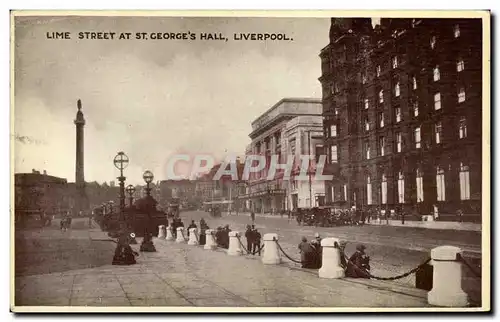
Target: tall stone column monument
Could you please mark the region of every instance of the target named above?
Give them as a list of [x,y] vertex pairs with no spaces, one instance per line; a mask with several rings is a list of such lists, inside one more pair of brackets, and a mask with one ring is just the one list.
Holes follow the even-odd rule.
[[80,98],[77,102],[77,107],[78,109],[74,123],[76,127],[76,153],[75,176],[75,184],[76,188],[75,195],[75,204],[74,215],[78,215],[80,212],[85,213],[88,209],[89,205],[85,188],[84,167],[84,129],[85,121],[84,116],[82,110],[82,106]]

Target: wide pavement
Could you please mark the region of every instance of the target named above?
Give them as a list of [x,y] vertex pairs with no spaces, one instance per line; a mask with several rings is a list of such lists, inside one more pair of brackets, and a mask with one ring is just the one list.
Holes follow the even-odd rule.
[[[392,277],[406,272],[414,268],[426,260],[430,255],[430,250],[435,247],[443,245],[452,245],[462,248],[471,263],[475,265],[476,272],[480,272],[481,240],[481,233],[474,231],[437,230],[409,227],[400,227],[377,225],[326,227],[297,226],[297,221],[279,217],[267,217],[256,215],[255,224],[262,234],[269,233],[277,233],[279,237],[279,242],[287,254],[297,261],[300,257],[297,247],[302,236],[312,239],[317,231],[323,237],[335,237],[348,242],[346,249],[346,254],[352,254],[357,244],[362,243],[367,246],[367,252],[371,259],[372,274],[381,277]],[[207,212],[195,211],[180,212],[186,227],[193,219],[199,226],[199,220],[204,217],[211,229],[220,225],[229,224],[232,230],[238,230],[243,236],[246,224],[252,224],[248,214],[230,215],[225,214],[220,218],[213,218]],[[481,295],[481,279],[468,269],[464,267],[463,272],[462,287],[476,303],[480,303]],[[401,284],[415,286],[415,273],[396,281]],[[300,266],[285,258],[283,259],[292,266]],[[246,245],[244,237],[242,237],[243,244]]]
[[[49,309],[53,306],[73,306],[72,310],[85,310],[85,306],[99,307],[114,306],[141,306],[156,311],[167,311],[184,310],[188,307],[236,307],[242,309],[254,307],[283,307],[298,310],[302,307],[308,308],[335,307],[339,308],[414,307],[428,307],[425,291],[392,283],[367,280],[346,279],[336,280],[318,278],[317,272],[298,269],[284,265],[263,265],[258,256],[228,256],[224,250],[205,250],[200,246],[190,246],[154,238],[157,252],[140,254],[137,264],[129,266],[114,266],[109,264],[112,258],[112,249],[103,248],[108,264],[97,260],[94,267],[71,268],[66,266],[58,270],[49,264],[55,271],[48,273],[41,263],[29,274],[18,273],[15,279],[15,303],[19,306],[44,306]],[[33,239],[56,237],[58,233],[64,236],[56,239],[59,246],[53,247],[40,255],[49,262],[67,252],[71,245],[76,246],[71,252],[74,259],[83,251],[73,240],[103,243],[107,236],[98,229],[70,231],[66,234],[52,229],[41,229]],[[100,258],[98,251],[94,251],[95,258]],[[182,308],[159,308],[169,306]],[[132,245],[138,251],[139,245]]]

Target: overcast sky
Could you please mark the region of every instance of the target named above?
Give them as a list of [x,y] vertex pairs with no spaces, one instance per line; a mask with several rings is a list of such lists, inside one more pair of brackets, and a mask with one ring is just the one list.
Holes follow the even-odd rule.
[[[74,181],[75,171],[75,127],[73,123],[77,109],[76,102],[81,98],[86,121],[85,132],[85,180],[100,182],[114,180],[118,173],[111,162],[118,151],[123,151],[130,157],[130,165],[125,172],[128,183],[142,183],[142,172],[148,168],[155,173],[155,180],[165,179],[165,165],[170,155],[181,152],[192,154],[209,153],[219,158],[229,153],[242,154],[250,140],[251,122],[283,97],[321,97],[319,78],[321,71],[319,52],[328,42],[330,20],[322,18],[238,18],[89,17],[53,18],[18,17],[16,21],[15,66],[15,126],[13,134],[18,137],[15,144],[15,172],[30,172],[33,168]],[[230,41],[147,40],[78,40],[79,31],[148,32],[222,32]],[[232,40],[233,34],[248,32],[286,33],[293,41],[269,42]],[[47,40],[46,32],[67,31],[73,36],[71,40]]]

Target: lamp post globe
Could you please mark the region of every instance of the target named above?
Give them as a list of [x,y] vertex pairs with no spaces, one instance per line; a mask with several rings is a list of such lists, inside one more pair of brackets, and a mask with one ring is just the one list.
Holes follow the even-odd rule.
[[117,153],[117,154],[115,157],[113,162],[115,166],[118,170],[122,171],[127,167],[129,163],[129,159],[127,155],[123,152],[121,151]]

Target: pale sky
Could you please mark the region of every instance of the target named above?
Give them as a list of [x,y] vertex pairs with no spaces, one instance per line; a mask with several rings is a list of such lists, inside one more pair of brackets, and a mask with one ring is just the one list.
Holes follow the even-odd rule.
[[[73,181],[75,176],[75,127],[73,123],[77,109],[76,102],[81,98],[86,121],[85,132],[85,180],[101,182],[115,180],[118,173],[111,162],[118,151],[124,151],[130,157],[130,166],[124,171],[128,184],[143,183],[142,174],[146,168],[154,172],[155,181],[165,179],[165,165],[170,155],[181,152],[192,154],[209,153],[220,159],[227,154],[244,154],[245,147],[250,141],[251,122],[283,97],[321,97],[321,88],[318,79],[321,73],[320,50],[328,44],[330,18],[217,18],[55,17],[17,17],[15,37],[15,123],[11,133],[19,138],[15,140],[15,172],[30,172],[34,168]],[[230,41],[148,40],[78,40],[79,31],[149,32],[222,32]],[[269,42],[232,40],[233,34],[248,32],[286,33],[293,41]],[[46,32],[67,31],[72,33],[72,40],[46,39]]]

